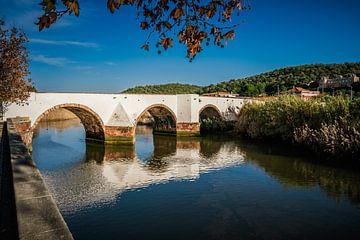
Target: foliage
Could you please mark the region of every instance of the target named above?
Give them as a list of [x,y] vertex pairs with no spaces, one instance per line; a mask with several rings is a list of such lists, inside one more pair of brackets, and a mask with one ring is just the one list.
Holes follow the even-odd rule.
[[248,104],[243,107],[240,113],[236,128],[238,132],[255,139],[278,139],[292,142],[307,146],[317,152],[339,157],[347,155],[355,156],[355,152],[360,153],[360,136],[359,132],[360,126],[358,122],[359,118],[360,101],[356,99],[352,101],[345,97],[334,97],[328,96],[314,100],[306,101],[298,97],[292,96],[285,96],[275,100]]
[[[351,73],[360,76],[360,63],[346,63],[342,64],[320,64],[304,65],[292,67],[288,67],[242,79],[232,80],[205,87],[202,92],[203,93],[209,92],[224,91],[230,92],[244,96],[275,95],[279,92],[283,92],[294,86],[302,86],[310,89],[315,88],[312,83],[319,81],[324,76],[335,77],[338,75],[345,75]],[[353,86],[353,90],[360,92],[360,86]]]
[[[143,30],[148,30],[149,34],[142,48],[149,51],[149,40],[153,34],[157,34],[157,40],[155,45],[158,49],[162,48],[165,50],[173,46],[173,35],[177,36],[179,43],[184,44],[187,48],[187,57],[191,60],[203,49],[201,44],[205,41],[208,46],[211,40],[217,46],[223,47],[229,39],[233,39],[237,25],[231,23],[231,18],[236,12],[238,16],[240,11],[248,7],[243,0],[221,0],[223,1],[209,0],[204,1],[196,0],[149,0],[145,1],[141,0],[107,0],[107,6],[112,14],[121,7],[129,6],[137,9],[137,19],[140,19],[140,28]],[[80,12],[79,0],[61,0],[61,4],[56,0],[42,0],[40,4],[44,12],[37,23],[39,27],[39,31],[49,27],[57,21],[57,19],[67,13],[79,16]],[[158,50],[159,54],[162,51]]]
[[210,117],[206,118],[200,119],[200,125],[202,134],[203,133],[226,132],[227,131],[233,130],[233,126],[234,126],[232,122],[228,122],[221,119],[222,118],[214,117]]
[[139,86],[132,88],[126,89],[128,90],[123,91],[123,93],[146,94],[193,94],[197,93],[201,91],[202,87],[194,85],[175,83],[170,84],[152,85]]
[[336,121],[333,123],[322,123],[320,129],[311,128],[307,125],[296,129],[294,133],[294,139],[296,143],[299,143],[309,147],[315,151],[324,153],[328,155],[336,155],[337,158],[351,157],[357,157],[360,152],[360,125],[358,122],[350,125],[346,119],[341,119],[340,121]]
[[24,44],[28,41],[26,36],[16,28],[7,29],[3,20],[0,20],[0,42],[1,40],[0,49],[0,103],[6,108],[7,105],[11,103],[23,103],[29,96],[29,91],[33,90],[33,86],[31,84],[31,79],[26,77],[29,73],[29,65],[28,52]]
[[[323,76],[335,77],[338,75],[345,75],[349,73],[353,73],[360,76],[360,63],[346,63],[342,64],[322,64],[306,65],[293,67],[289,67],[238,80],[233,80],[203,87],[191,85],[173,84],[155,85],[139,86],[125,90],[126,93],[162,93],[166,94],[193,93],[200,93],[198,94],[220,91],[225,91],[239,94],[243,96],[276,95],[279,87],[279,92],[283,92],[295,85],[300,86],[305,86],[305,88],[312,88],[312,83],[318,81]],[[354,98],[360,98],[360,83],[355,83],[353,87],[354,94]],[[349,94],[349,89],[343,90],[345,94]],[[175,88],[172,92],[171,88]],[[188,86],[190,90],[187,90]]]

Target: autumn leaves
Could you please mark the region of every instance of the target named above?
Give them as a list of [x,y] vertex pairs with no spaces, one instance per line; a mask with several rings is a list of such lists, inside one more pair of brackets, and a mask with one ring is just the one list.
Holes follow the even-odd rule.
[[[107,7],[112,14],[122,6],[136,7],[137,11],[137,18],[140,22],[140,28],[149,32],[148,36],[141,48],[148,51],[150,48],[150,41],[154,41],[159,53],[161,49],[167,50],[168,48],[173,46],[174,37],[178,38],[179,43],[185,45],[187,49],[187,56],[191,61],[203,49],[204,41],[207,46],[212,42],[215,46],[224,47],[228,40],[234,38],[237,25],[231,24],[231,17],[237,8],[237,16],[243,8],[245,10],[243,0],[208,0],[206,1],[194,0],[107,0]],[[59,1],[55,0],[42,0],[40,4],[44,12],[37,23],[40,31],[49,27],[57,21],[57,19],[67,13],[73,13],[78,17],[80,9],[78,0],[61,0],[63,10],[58,10]]]
[[69,15],[73,13],[78,17],[80,13],[80,9],[79,4],[77,0],[62,0],[62,2],[66,9],[59,12],[56,8],[56,0],[42,0],[40,4],[45,13],[40,17],[39,16],[37,24],[40,32],[41,31],[45,28],[44,27],[48,28],[57,21],[58,17],[60,17],[67,13],[69,13]]

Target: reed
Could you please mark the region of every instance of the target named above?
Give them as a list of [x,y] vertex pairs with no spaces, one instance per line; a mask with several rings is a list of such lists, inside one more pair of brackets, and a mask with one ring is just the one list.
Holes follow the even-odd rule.
[[286,141],[305,146],[319,154],[323,154],[330,158],[356,157],[360,152],[360,99],[352,100],[343,96],[332,97],[328,96],[306,101],[296,96],[284,96],[277,99],[258,103],[251,103],[244,106],[240,113],[235,128],[238,133],[245,135],[253,139],[273,139]]

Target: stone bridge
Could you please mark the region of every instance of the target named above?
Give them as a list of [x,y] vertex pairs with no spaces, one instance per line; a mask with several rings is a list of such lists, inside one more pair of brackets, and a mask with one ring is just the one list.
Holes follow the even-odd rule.
[[234,121],[236,118],[236,112],[249,100],[237,98],[207,97],[194,94],[170,95],[121,94],[91,93],[32,93],[26,104],[21,105],[11,104],[5,114],[5,119],[19,117],[23,118],[22,123],[17,125],[17,129],[22,135],[25,143],[31,143],[32,135],[39,122],[44,116],[57,109],[62,108],[69,110],[77,116],[81,121],[85,129],[87,139],[100,141],[112,144],[122,143],[133,144],[135,140],[135,129],[140,120],[145,116],[151,117],[154,123],[154,132],[172,134],[179,136],[197,136],[200,132],[200,117],[216,116],[221,118],[225,121]]

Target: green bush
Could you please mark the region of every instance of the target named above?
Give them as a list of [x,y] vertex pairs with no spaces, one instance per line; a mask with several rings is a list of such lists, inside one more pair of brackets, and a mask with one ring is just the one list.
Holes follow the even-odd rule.
[[349,111],[351,115],[354,120],[360,120],[360,98],[357,98],[351,102],[349,106]]
[[224,121],[220,118],[216,117],[208,117],[210,118],[205,118],[200,120],[200,124],[201,132],[205,133],[220,132],[228,131],[233,130],[234,124],[231,122]]

